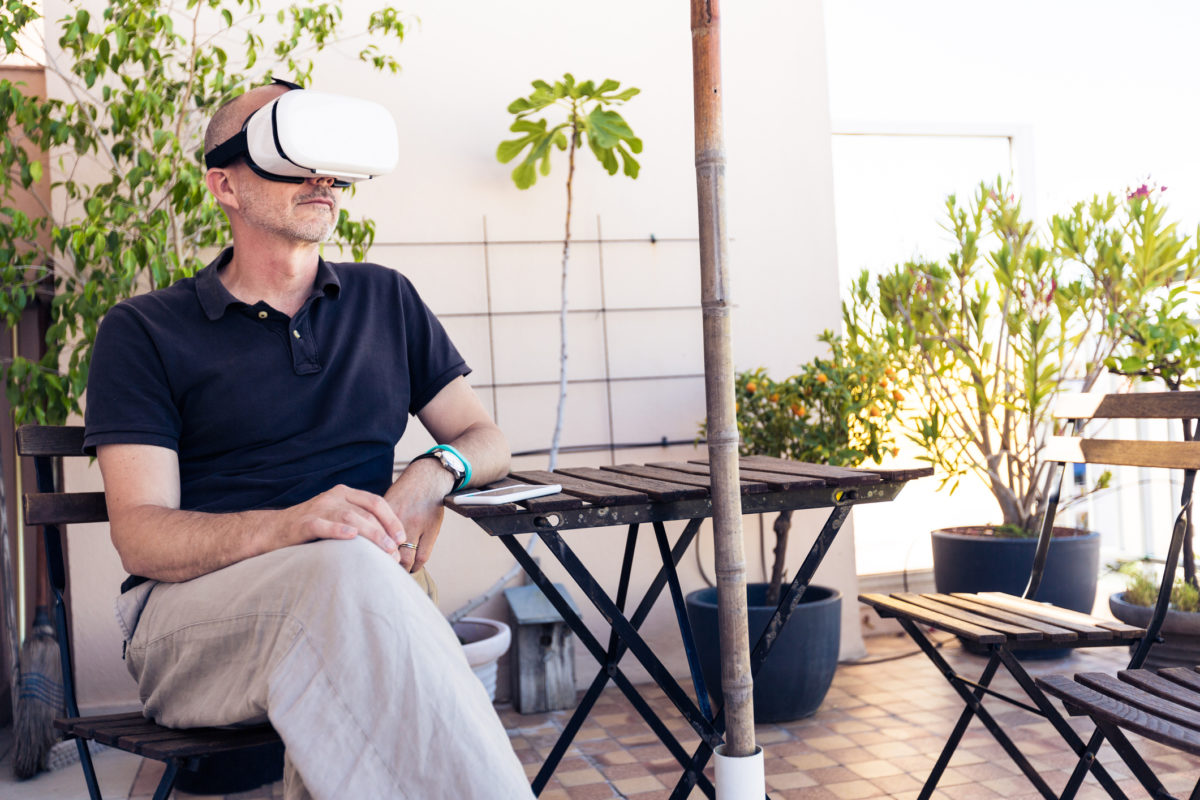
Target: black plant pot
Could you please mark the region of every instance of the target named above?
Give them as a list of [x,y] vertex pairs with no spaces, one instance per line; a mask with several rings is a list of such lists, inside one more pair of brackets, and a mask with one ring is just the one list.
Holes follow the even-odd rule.
[[[768,657],[754,680],[753,698],[756,722],[782,722],[810,716],[817,711],[827,692],[837,667],[840,639],[841,593],[834,588],[810,585],[778,637]],[[704,680],[715,705],[723,702],[720,681],[720,640],[716,588],[709,588],[690,593],[684,600],[694,633]],[[765,605],[767,584],[760,583],[747,586],[749,639],[752,647],[765,628],[776,607]]]
[[[1149,669],[1159,669],[1178,666],[1192,668],[1200,664],[1200,613],[1169,609],[1160,632],[1161,640],[1152,646],[1142,667]],[[1131,604],[1124,600],[1124,591],[1109,596],[1109,607],[1114,616],[1127,624],[1143,627],[1148,626],[1154,608]],[[1131,655],[1137,644],[1135,644],[1130,646]]]
[[[998,591],[1021,596],[1026,587],[1037,544],[1037,538],[1016,538],[966,533],[981,530],[977,527],[936,530],[932,532],[932,542],[935,586],[939,593]],[[1058,535],[1073,530],[1056,528],[1056,534],[1051,540],[1044,574],[1035,600],[1090,614],[1094,607],[1099,568],[1100,537],[1096,531],[1070,535]],[[1071,653],[1069,648],[1013,650],[1018,657],[1046,659],[1063,657]],[[968,652],[985,653],[987,649],[967,640],[961,640]]]

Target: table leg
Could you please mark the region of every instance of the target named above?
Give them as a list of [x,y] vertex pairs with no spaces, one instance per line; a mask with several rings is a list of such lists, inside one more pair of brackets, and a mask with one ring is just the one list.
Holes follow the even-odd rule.
[[[642,624],[666,582],[665,567],[659,571],[630,622],[619,612],[605,614],[609,619],[618,619],[624,624],[613,627],[621,639],[610,653],[606,653],[579,617],[521,545],[512,536],[501,536],[502,541],[533,581],[537,584],[602,668],[532,784],[535,795],[543,789],[608,679],[613,680],[672,754],[686,770],[682,779],[690,786],[697,784],[708,797],[715,797],[715,790],[710,781],[699,771],[690,769],[690,757],[616,664],[626,651],[629,631],[620,629],[630,625],[635,630]],[[671,555],[672,565],[678,562],[699,529],[699,520],[692,520],[679,538]],[[576,573],[567,568],[582,589],[588,583],[598,590],[586,569],[578,565],[589,580],[581,583]],[[613,604],[601,590],[601,595],[608,604]],[[632,638],[642,642],[635,632]],[[635,526],[630,531],[631,536],[637,531]],[[627,555],[632,551],[627,545]]]
[[654,526],[661,559],[667,572],[667,578],[671,593],[679,627],[697,699],[701,712],[707,720],[711,721],[713,717],[710,701],[702,672],[694,639],[675,565],[671,560],[664,524],[657,521]]
[[[805,560],[781,597],[776,609],[751,653],[751,675],[756,675],[790,616],[802,598],[810,583],[812,578],[849,514],[853,501],[834,506],[810,548]],[[691,758],[697,769],[703,769],[712,754],[712,746],[702,740]],[[714,728],[719,732],[724,731],[724,713],[719,708],[713,721]],[[671,800],[687,796],[680,793],[682,784],[677,784]]]
[[579,587],[616,631],[620,638],[697,733],[714,747],[722,741],[720,734],[712,726],[711,721],[702,714],[699,709],[641,637],[562,538],[556,531],[538,532],[549,550],[563,565]]

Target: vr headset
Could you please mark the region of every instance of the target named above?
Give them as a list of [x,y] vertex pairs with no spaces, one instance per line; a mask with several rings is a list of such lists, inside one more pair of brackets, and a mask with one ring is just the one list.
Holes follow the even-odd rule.
[[300,184],[312,177],[334,177],[334,186],[343,187],[390,172],[398,162],[398,138],[394,120],[384,106],[371,101],[303,89],[287,82],[276,81],[292,89],[253,112],[247,119],[240,132],[205,155],[206,168],[223,167],[242,157],[256,174],[268,180]]

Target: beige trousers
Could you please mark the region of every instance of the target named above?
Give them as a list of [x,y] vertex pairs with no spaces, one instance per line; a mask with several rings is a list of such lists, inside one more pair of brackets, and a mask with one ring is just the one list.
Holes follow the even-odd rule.
[[219,726],[270,721],[285,743],[285,794],[291,799],[526,800],[532,796],[526,777],[482,685],[469,668],[455,634],[420,585],[372,543],[362,540],[325,540],[267,553],[184,583],[146,583],[120,596],[117,614],[128,634],[127,666],[137,681],[146,715],[169,727]]

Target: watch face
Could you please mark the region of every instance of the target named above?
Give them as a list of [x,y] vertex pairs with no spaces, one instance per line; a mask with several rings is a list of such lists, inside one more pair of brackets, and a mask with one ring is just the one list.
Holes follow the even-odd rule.
[[460,458],[448,450],[440,449],[436,451],[436,456],[446,469],[460,477],[465,473],[465,466]]

